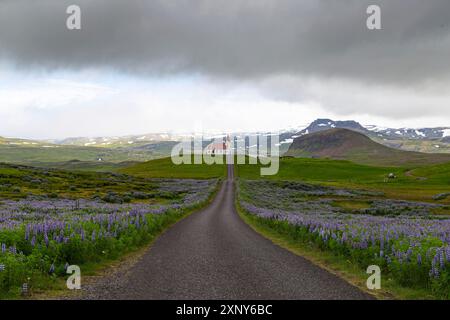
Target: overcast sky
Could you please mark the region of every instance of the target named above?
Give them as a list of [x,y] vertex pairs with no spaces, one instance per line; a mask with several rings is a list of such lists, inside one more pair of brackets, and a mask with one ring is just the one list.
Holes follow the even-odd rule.
[[[340,120],[354,119],[363,123],[397,127],[450,126],[450,0],[371,0],[259,0],[249,1],[215,0],[194,1],[138,0],[0,0],[0,135],[40,138],[134,134],[165,131],[186,132],[194,130],[217,131],[242,130],[272,130],[303,125],[321,116]],[[66,8],[73,4],[80,5],[82,30],[67,30],[66,25]],[[382,30],[368,30],[366,26],[367,8],[371,4],[380,5]]]

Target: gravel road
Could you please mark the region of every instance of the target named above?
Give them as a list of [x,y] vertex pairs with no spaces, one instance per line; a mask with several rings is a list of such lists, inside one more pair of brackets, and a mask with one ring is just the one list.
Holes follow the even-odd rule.
[[206,208],[189,216],[176,224],[159,237],[152,246],[137,262],[123,270],[101,278],[97,281],[84,287],[80,299],[371,299],[369,295],[334,275],[316,266],[307,260],[275,245],[257,233],[241,220],[234,207],[234,196],[233,169],[229,164],[228,177],[212,203]]

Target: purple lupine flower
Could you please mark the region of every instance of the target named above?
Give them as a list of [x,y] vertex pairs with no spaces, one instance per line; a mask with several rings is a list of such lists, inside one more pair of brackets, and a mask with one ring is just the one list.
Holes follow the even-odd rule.
[[443,269],[445,268],[445,260],[444,251],[442,250],[440,250],[439,256],[440,264],[440,268]]
[[29,239],[30,230],[30,226],[28,225],[27,224],[25,231],[25,240],[28,241]]
[[412,260],[410,259],[412,254],[412,249],[410,248],[409,247],[406,253],[406,260],[409,262]]
[[49,239],[47,233],[44,233],[44,241],[46,246],[48,247],[49,245]]
[[55,269],[55,265],[52,263],[51,267],[50,265],[49,273],[52,274],[54,273]]
[[439,256],[437,252],[432,261],[432,266],[430,272],[430,277],[438,278],[440,276],[439,267],[438,269],[437,264],[439,261]]

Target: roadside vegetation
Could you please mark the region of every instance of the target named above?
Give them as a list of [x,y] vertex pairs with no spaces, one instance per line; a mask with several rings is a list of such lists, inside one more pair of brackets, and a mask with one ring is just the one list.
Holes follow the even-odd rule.
[[[339,265],[360,279],[366,268],[374,264],[381,267],[385,289],[398,298],[450,298],[450,203],[446,194],[450,189],[449,175],[450,163],[416,168],[404,167],[375,167],[359,165],[346,161],[318,159],[283,158],[278,175],[260,178],[258,166],[240,165],[236,168],[238,176],[238,207],[246,221],[270,237],[280,239],[289,247],[296,247],[307,256],[327,256],[331,267]],[[387,178],[391,172],[396,178]]]
[[118,258],[147,244],[166,228],[189,213],[205,205],[210,199],[218,187],[220,178],[204,179],[179,179],[173,175],[169,178],[152,179],[116,173],[74,172],[52,169],[47,169],[5,164],[0,164],[0,298],[15,298],[20,297],[24,283],[28,287],[27,294],[37,293],[60,286],[69,265],[79,265],[81,270]]

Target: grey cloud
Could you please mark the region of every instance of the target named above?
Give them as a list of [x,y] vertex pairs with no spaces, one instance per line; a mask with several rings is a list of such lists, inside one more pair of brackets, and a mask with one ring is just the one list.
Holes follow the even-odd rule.
[[314,103],[325,107],[327,111],[342,116],[350,117],[355,114],[382,116],[392,119],[421,119],[432,116],[439,117],[442,124],[447,125],[450,115],[448,104],[450,100],[450,92],[440,83],[426,83],[419,88],[399,87],[384,85],[376,85],[368,86],[357,81],[348,81],[341,79],[329,79],[325,81],[315,78],[302,79],[297,77],[291,77],[281,76],[268,79],[258,82],[258,86],[266,97],[275,100],[287,101],[293,103]]
[[[139,74],[197,73],[218,78],[261,79],[279,75],[349,78],[377,83],[390,83],[409,86],[427,79],[448,81],[450,73],[448,58],[450,54],[450,2],[446,0],[371,0],[328,1],[324,0],[272,0],[237,1],[227,0],[181,1],[105,0],[0,0],[0,56],[22,68],[34,67],[47,69],[64,68],[109,68]],[[69,4],[79,4],[82,10],[82,31],[68,31],[65,27],[66,9]],[[366,9],[369,4],[379,4],[382,9],[382,31],[370,31],[365,28]]]

